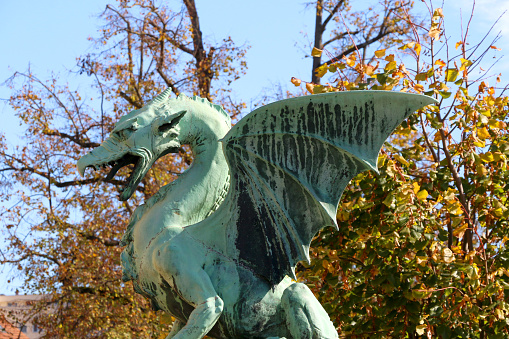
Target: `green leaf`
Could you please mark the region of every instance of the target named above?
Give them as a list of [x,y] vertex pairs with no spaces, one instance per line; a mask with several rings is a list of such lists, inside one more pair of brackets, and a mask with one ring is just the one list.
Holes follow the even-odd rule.
[[418,81],[425,81],[428,77],[427,73],[419,73],[415,76],[415,80]]
[[452,93],[448,91],[439,91],[439,94],[445,99],[449,98],[450,97]]

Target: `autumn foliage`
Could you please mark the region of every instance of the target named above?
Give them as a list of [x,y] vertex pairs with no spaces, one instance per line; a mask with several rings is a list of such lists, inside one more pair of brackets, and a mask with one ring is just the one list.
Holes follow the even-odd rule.
[[[500,76],[484,70],[483,57],[497,52],[496,37],[483,43],[470,42],[468,26],[463,35],[453,40],[443,28],[446,19],[442,9],[429,6],[430,22],[424,26],[409,22],[415,35],[412,40],[374,51],[371,59],[356,52],[317,67],[315,71],[320,78],[330,75],[328,84],[305,83],[293,78],[293,84],[313,94],[341,90],[396,90],[433,96],[439,102],[420,110],[399,127],[379,157],[380,176],[369,171],[357,176],[343,196],[337,215],[340,231],[325,230],[314,240],[313,253],[315,260],[311,267],[302,267],[301,277],[316,293],[339,328],[339,333],[347,337],[393,338],[505,338],[509,336],[509,253],[506,248],[509,232],[506,221],[509,215],[507,190],[509,145],[507,127],[509,99],[505,94],[506,86],[500,86]],[[315,48],[315,55],[323,52]]]
[[[343,195],[337,216],[340,231],[323,230],[312,244],[312,266],[298,264],[299,279],[307,283],[325,307],[343,338],[505,338],[509,336],[509,253],[504,245],[509,238],[508,216],[509,138],[507,130],[509,100],[497,72],[485,71],[486,56],[497,55],[496,39],[471,42],[467,26],[460,37],[452,37],[443,28],[449,14],[427,2],[429,21],[418,21],[412,13],[411,3],[383,0],[379,11],[371,17],[353,11],[348,1],[316,1],[317,24],[314,31],[312,82],[293,78],[294,95],[364,89],[402,91],[432,96],[439,102],[421,109],[398,128],[379,156],[380,174],[365,172],[354,179]],[[31,312],[50,337],[155,337],[167,333],[172,319],[150,309],[149,303],[121,281],[119,240],[135,207],[186,168],[193,158],[183,149],[179,157],[166,157],[157,163],[140,185],[132,201],[118,202],[118,192],[128,172],[122,170],[114,179],[105,181],[106,173],[100,168],[92,178],[80,179],[74,169],[77,159],[101,143],[119,117],[140,106],[167,87],[177,93],[197,94],[225,107],[233,117],[244,111],[244,104],[231,98],[228,86],[245,72],[244,50],[227,37],[218,42],[205,40],[194,0],[183,0],[181,8],[158,6],[149,0],[118,0],[115,5],[108,5],[102,16],[105,23],[95,44],[97,53],[79,59],[79,70],[98,94],[89,96],[69,88],[59,79],[40,80],[30,72],[15,74],[11,80],[13,92],[10,103],[25,126],[24,144],[10,148],[3,136],[0,141],[3,206],[1,228],[9,243],[0,260],[19,268],[26,280],[23,292],[48,295]],[[39,312],[50,304],[57,310],[52,313]]]

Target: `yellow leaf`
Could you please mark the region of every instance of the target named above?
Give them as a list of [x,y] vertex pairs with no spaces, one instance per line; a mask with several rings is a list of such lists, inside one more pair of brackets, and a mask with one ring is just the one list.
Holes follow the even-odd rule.
[[459,71],[456,69],[447,69],[446,72],[446,81],[449,82],[455,82],[459,74]]
[[491,117],[491,113],[490,110],[479,110],[479,114],[480,113],[485,116],[487,117]]
[[476,254],[476,251],[474,250],[470,251],[465,257],[465,259],[469,260],[475,258]]
[[455,237],[462,238],[465,232],[468,228],[468,224],[465,223],[453,230],[453,234]]
[[385,66],[385,70],[387,70],[387,71],[395,69],[397,66],[397,65],[396,61],[392,61],[390,62]]
[[507,159],[505,154],[503,154],[500,152],[493,152],[494,161],[498,162],[499,161],[505,161]]
[[417,195],[418,200],[425,201],[428,195],[428,194],[427,190],[422,190],[418,192]]
[[413,182],[412,186],[413,184],[413,188],[414,192],[416,195],[418,191],[419,193],[420,188],[420,185],[416,182]]
[[431,295],[432,294],[429,290],[425,289],[413,289],[411,292],[412,299],[415,300],[428,299]]
[[374,65],[367,65],[365,69],[365,73],[370,76],[373,75],[374,71],[377,69],[378,65],[378,62],[377,65],[373,66]]
[[413,48],[415,46],[416,42],[415,41],[411,41],[413,42],[410,42],[398,48],[398,49],[403,50],[407,49],[408,48]]
[[489,126],[493,128],[504,129],[508,126],[507,125],[506,123],[502,121],[498,121],[494,119],[490,119],[489,122]]
[[458,47],[462,45],[464,43],[460,41],[455,44],[455,48],[458,49]]
[[404,165],[407,166],[409,165],[409,162],[404,159],[401,155],[397,154],[396,153],[393,157],[399,162]]
[[463,71],[464,70],[473,64],[472,61],[462,58],[460,58],[461,64],[460,71]]
[[326,92],[326,88],[322,85],[314,85],[313,90],[313,94],[317,94],[324,93]]
[[440,132],[436,132],[438,133],[435,133],[433,140],[434,142],[438,142],[442,139],[441,136]]
[[319,57],[321,56],[323,51],[319,49],[318,49],[315,47],[313,47],[311,54],[314,57]]
[[321,66],[315,69],[315,71],[316,75],[320,78],[324,76],[327,72],[328,71],[328,67],[327,63],[326,63]]
[[504,214],[504,210],[500,208],[497,208],[493,210],[493,211],[495,215],[495,216],[499,217],[502,217]]
[[421,51],[421,45],[417,43],[416,43],[414,47],[414,51],[416,52],[417,56],[419,56]]
[[489,163],[494,161],[494,157],[492,153],[491,152],[487,152],[483,154],[480,154],[479,156],[482,161]]
[[483,176],[487,176],[488,175],[488,171],[487,170],[484,166],[485,165],[479,164],[477,164],[476,167],[476,171]]
[[474,136],[474,140],[473,144],[478,147],[482,147],[481,148],[485,147],[485,142],[481,140]]
[[354,67],[355,65],[355,59],[353,59],[347,58],[346,60],[346,64],[351,67]]
[[461,215],[463,212],[463,210],[460,203],[459,202],[455,202],[453,203],[448,205],[447,208],[447,209],[451,214],[456,215]]
[[301,82],[301,80],[297,78],[293,77],[291,79],[292,85],[293,83],[296,87],[300,86]]
[[352,209],[352,208],[354,205],[354,201],[350,201],[342,204],[343,209]]
[[386,49],[381,49],[383,50],[379,50],[375,51],[375,56],[379,58],[383,57],[384,56],[385,56]]
[[483,127],[477,130],[477,136],[482,140],[484,140],[490,137],[490,135],[488,131],[485,127]]

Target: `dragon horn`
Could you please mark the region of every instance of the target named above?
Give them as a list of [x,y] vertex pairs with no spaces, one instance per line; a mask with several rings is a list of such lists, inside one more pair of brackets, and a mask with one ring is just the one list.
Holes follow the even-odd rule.
[[171,89],[169,88],[167,88],[167,89],[157,96],[151,101],[154,103],[161,103],[167,100],[171,93]]

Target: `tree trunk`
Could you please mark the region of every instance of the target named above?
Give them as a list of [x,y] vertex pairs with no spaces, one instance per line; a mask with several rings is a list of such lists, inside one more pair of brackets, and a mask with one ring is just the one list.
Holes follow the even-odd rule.
[[[324,28],[322,24],[323,8],[323,0],[317,0],[316,8],[315,29],[314,47],[321,50],[323,49],[322,39]],[[321,57],[313,57],[313,62],[312,71],[311,82],[315,84],[320,84],[320,78],[316,74],[315,70],[320,66],[321,62]]]

